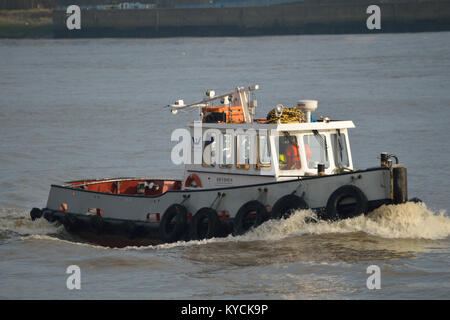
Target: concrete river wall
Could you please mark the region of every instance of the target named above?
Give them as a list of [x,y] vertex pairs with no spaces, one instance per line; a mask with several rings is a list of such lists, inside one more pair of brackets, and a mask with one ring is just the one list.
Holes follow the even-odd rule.
[[[294,34],[405,32],[434,31],[450,30],[450,0],[393,0],[377,1],[355,0],[335,0],[307,1],[283,5],[256,7],[197,8],[167,8],[132,10],[81,10],[81,30],[69,30],[66,25],[67,15],[65,11],[55,10],[53,14],[54,33],[56,37],[163,37],[186,36],[236,36]],[[381,10],[381,30],[368,30],[366,23],[367,19],[371,15],[366,12],[368,5],[378,5]]]

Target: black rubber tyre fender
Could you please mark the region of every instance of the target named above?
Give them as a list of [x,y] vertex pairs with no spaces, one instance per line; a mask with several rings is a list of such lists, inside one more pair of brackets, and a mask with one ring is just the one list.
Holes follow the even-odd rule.
[[[241,235],[253,228],[255,228],[264,222],[265,218],[267,215],[267,210],[265,206],[260,202],[256,200],[252,200],[244,204],[238,211],[234,219],[233,226],[233,235]],[[253,212],[257,214],[253,217],[249,216]]]
[[286,219],[291,215],[293,211],[297,210],[306,209],[310,209],[304,199],[294,194],[289,194],[284,196],[277,200],[272,208],[271,219]]
[[63,217],[62,219],[62,223],[67,231],[70,232],[74,232],[78,230],[80,226],[80,222],[78,218],[74,215],[70,213],[66,213]]
[[102,217],[98,215],[94,215],[96,216],[91,216],[89,219],[89,227],[92,232],[98,235],[101,235],[104,231],[105,227],[105,223]]
[[[328,199],[324,218],[328,220],[333,220],[351,218],[357,216],[361,214],[366,214],[368,210],[368,200],[366,196],[358,187],[351,185],[344,185],[334,191]],[[347,212],[339,212],[339,206],[341,201],[346,198],[354,198],[356,202],[351,211]]]
[[30,212],[30,216],[32,220],[33,221],[42,217],[43,213],[39,208],[32,208],[32,210]]
[[52,223],[56,221],[58,219],[55,216],[53,211],[49,210],[44,210],[43,212],[43,216],[48,222]]
[[416,197],[412,197],[414,198],[409,199],[409,202],[419,203],[423,203],[423,202],[420,198]]
[[221,223],[217,211],[209,207],[205,207],[198,210],[194,216],[191,222],[190,229],[190,238],[194,240],[198,240],[207,239],[220,236],[221,232]]
[[159,230],[160,236],[163,241],[170,242],[174,242],[180,240],[183,236],[186,231],[187,227],[187,212],[186,208],[182,205],[178,204],[173,204],[168,207],[164,213],[159,226]]

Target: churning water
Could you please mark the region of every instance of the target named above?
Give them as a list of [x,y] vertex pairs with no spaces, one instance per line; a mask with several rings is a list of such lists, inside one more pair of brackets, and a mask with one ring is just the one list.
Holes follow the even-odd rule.
[[[447,136],[450,117],[450,33],[445,33],[219,38],[80,40],[0,40],[0,298],[113,299],[336,299],[450,298],[450,263],[449,170],[450,149]],[[381,207],[368,215],[336,222],[305,223],[305,217],[314,217],[314,213],[307,210],[297,212],[287,220],[270,221],[242,236],[141,247],[114,249],[92,245],[70,235],[62,227],[40,220],[32,222],[28,215],[31,207],[45,207],[50,184],[89,177],[142,176],[180,176],[183,170],[170,162],[171,132],[194,118],[195,114],[183,113],[173,116],[161,107],[180,98],[187,102],[198,100],[209,87],[220,93],[237,85],[260,84],[258,113],[262,118],[276,104],[292,105],[299,99],[319,99],[318,116],[353,120],[357,127],[350,132],[355,167],[362,168],[379,165],[379,152],[395,153],[408,168],[409,195],[424,199],[424,204],[411,203]],[[68,290],[66,268],[73,263],[81,268],[82,290]],[[368,290],[366,268],[377,264],[381,270],[381,290]]]

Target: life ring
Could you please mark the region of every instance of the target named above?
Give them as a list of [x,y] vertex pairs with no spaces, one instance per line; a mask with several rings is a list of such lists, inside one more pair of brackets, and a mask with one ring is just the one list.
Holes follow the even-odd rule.
[[184,235],[187,228],[187,211],[185,207],[179,204],[172,204],[164,213],[161,220],[159,227],[160,238],[166,242],[172,242],[180,240]]
[[191,222],[190,231],[190,238],[194,240],[198,240],[207,239],[215,237],[220,236],[221,230],[221,223],[217,211],[211,208],[205,207],[198,210],[194,216]]
[[[233,235],[241,235],[245,233],[251,229],[256,227],[263,223],[267,216],[267,210],[265,206],[260,202],[256,200],[252,200],[244,204],[239,210],[234,219],[233,226]],[[253,216],[252,213],[256,213]]]
[[98,235],[102,234],[105,228],[105,223],[102,217],[98,215],[94,215],[96,216],[91,216],[89,220],[89,227],[92,232]]
[[[356,216],[360,214],[365,214],[368,210],[368,200],[366,196],[358,187],[351,185],[346,185],[337,189],[332,193],[327,202],[325,215],[325,219],[331,220],[351,218]],[[352,197],[356,202],[353,204],[341,204],[342,200],[347,199]]]
[[30,216],[32,220],[33,221],[42,217],[43,213],[39,208],[32,208],[32,210],[30,212]]
[[74,232],[78,230],[80,226],[80,222],[78,218],[74,215],[69,213],[67,213],[63,216],[62,221],[62,223],[67,231],[70,232]]
[[[201,188],[202,186],[201,180],[200,179],[197,174],[192,174],[190,175],[189,175],[185,182],[185,187],[187,188],[194,187]],[[195,182],[195,185],[192,185],[193,182]]]
[[309,207],[302,197],[292,194],[288,194],[278,199],[272,208],[271,219],[285,219],[289,217],[295,210],[308,209]]

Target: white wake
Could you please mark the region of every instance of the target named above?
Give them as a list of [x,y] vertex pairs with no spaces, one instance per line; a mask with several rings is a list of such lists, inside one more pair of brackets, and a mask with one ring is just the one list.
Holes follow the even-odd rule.
[[[272,241],[281,240],[288,237],[310,234],[318,235],[323,234],[339,234],[361,232],[377,237],[397,239],[426,239],[433,240],[444,239],[450,236],[450,218],[444,209],[434,213],[423,203],[409,203],[397,205],[384,205],[367,215],[333,222],[324,221],[308,222],[316,219],[316,214],[311,210],[301,210],[296,212],[287,219],[277,220],[270,220],[242,236],[229,236],[225,238],[216,238],[204,240],[163,244],[155,246],[135,247],[126,247],[118,250],[125,250],[168,249],[176,247],[201,245],[210,243],[225,242],[254,241]],[[92,245],[60,239],[51,235],[63,232],[63,227],[52,224],[43,219],[31,221],[28,212],[11,209],[0,209],[0,232],[4,233],[8,231],[22,236],[26,239],[62,241],[68,244],[88,246]]]

